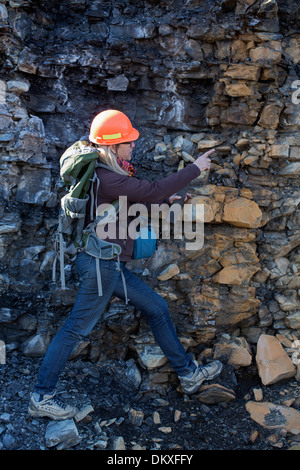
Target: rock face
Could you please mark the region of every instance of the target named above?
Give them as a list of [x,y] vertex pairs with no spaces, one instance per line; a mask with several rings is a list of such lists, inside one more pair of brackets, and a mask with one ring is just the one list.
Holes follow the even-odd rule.
[[236,367],[244,367],[249,366],[252,362],[252,355],[250,346],[244,338],[238,337],[233,340],[223,335],[223,338],[219,342],[215,344],[215,348],[214,357],[223,360],[225,359],[226,363],[232,365]]
[[231,224],[239,227],[252,228],[256,228],[260,226],[261,219],[262,217],[262,213],[258,206],[255,202],[245,198],[240,197],[225,205],[222,220]]
[[[150,1],[122,2],[73,0],[50,5],[44,1],[19,0],[0,4],[2,73],[0,83],[0,193],[1,203],[0,242],[1,338],[11,350],[20,348],[25,354],[36,356],[43,355],[51,339],[73,304],[79,285],[71,259],[66,262],[67,291],[63,292],[51,281],[54,253],[53,235],[60,201],[64,189],[58,178],[60,155],[76,140],[87,137],[90,123],[95,114],[104,109],[117,108],[127,113],[141,133],[134,160],[140,177],[157,178],[176,172],[179,165],[187,165],[207,149],[215,148],[210,174],[203,175],[190,186],[192,196],[184,210],[185,236],[161,242],[155,255],[149,260],[132,263],[130,267],[149,282],[167,301],[180,334],[190,348],[217,340],[221,333],[234,332],[254,346],[261,334],[283,334],[293,342],[298,340],[300,331],[299,266],[300,257],[299,212],[300,193],[298,184],[300,159],[299,113],[297,73],[299,66],[299,10],[295,2],[278,0],[202,2]],[[102,328],[97,328],[76,352],[96,360],[102,353],[124,359],[129,349],[135,350],[135,335],[148,334],[148,328],[134,310],[113,302],[107,310]],[[204,242],[202,248],[186,249],[185,243],[201,219],[196,209],[196,204],[204,204]]]

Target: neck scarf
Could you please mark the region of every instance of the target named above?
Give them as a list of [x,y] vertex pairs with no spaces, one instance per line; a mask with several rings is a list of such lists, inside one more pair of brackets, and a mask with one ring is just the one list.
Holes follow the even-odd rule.
[[117,158],[118,163],[121,168],[127,172],[129,176],[134,176],[136,172],[136,170],[133,166],[132,164],[127,161],[123,160],[119,158]]

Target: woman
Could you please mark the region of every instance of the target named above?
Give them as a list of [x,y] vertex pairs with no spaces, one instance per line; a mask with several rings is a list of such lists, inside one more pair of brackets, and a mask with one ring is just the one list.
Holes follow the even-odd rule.
[[[185,351],[170,320],[167,302],[125,267],[125,263],[131,260],[134,240],[130,238],[122,239],[117,229],[114,239],[108,240],[123,247],[119,264],[114,260],[100,260],[102,290],[103,294],[99,298],[95,258],[84,252],[78,254],[76,262],[82,283],[74,306],[67,320],[51,342],[38,374],[38,382],[29,404],[29,413],[33,416],[47,416],[53,419],[65,419],[76,415],[76,407],[64,404],[54,393],[59,376],[76,344],[81,338],[89,334],[103,313],[112,295],[125,300],[124,285],[125,280],[129,302],[147,317],[155,339],[177,373],[184,393],[196,393],[204,380],[211,380],[221,373],[222,365],[218,360],[206,365],[198,365]],[[107,110],[97,115],[92,122],[89,139],[99,152],[99,158],[103,165],[96,169],[100,182],[97,195],[98,204],[110,204],[120,196],[126,196],[129,202],[154,203],[168,199],[171,204],[176,198],[175,193],[183,188],[210,166],[209,151],[185,168],[163,179],[151,182],[134,178],[135,171],[130,162],[135,143],[140,133],[133,127],[127,116],[119,111]]]

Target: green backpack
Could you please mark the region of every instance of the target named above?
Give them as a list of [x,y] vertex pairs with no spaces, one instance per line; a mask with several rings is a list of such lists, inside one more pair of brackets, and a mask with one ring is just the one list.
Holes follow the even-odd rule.
[[[120,268],[119,257],[122,251],[119,245],[104,241],[99,239],[95,232],[96,225],[106,216],[105,211],[95,216],[97,208],[97,201],[94,197],[94,185],[97,184],[96,193],[98,193],[98,189],[100,182],[95,170],[98,165],[98,152],[85,141],[77,141],[63,153],[60,159],[60,175],[62,180],[68,188],[68,192],[61,200],[61,207],[59,215],[58,226],[55,242],[55,248],[56,254],[53,269],[53,279],[55,282],[57,260],[59,259],[60,265],[61,289],[66,290],[64,263],[65,253],[72,257],[82,250],[96,258],[96,267],[98,283],[98,294],[103,296],[99,260],[100,259],[112,259],[117,258],[119,268],[123,279],[123,274]],[[90,218],[93,222],[86,228],[85,223],[87,204],[91,197],[91,203]],[[118,201],[114,201],[113,204],[118,213]],[[125,290],[126,301],[127,303],[127,296],[125,282],[123,282]]]

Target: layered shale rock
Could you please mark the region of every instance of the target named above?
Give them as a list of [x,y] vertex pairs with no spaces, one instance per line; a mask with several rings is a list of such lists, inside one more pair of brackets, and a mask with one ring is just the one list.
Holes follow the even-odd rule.
[[[181,239],[163,240],[152,259],[131,264],[132,269],[148,281],[169,303],[172,316],[180,334],[192,349],[203,343],[216,342],[222,333],[233,333],[255,346],[260,335],[284,334],[292,343],[298,340],[300,328],[299,269],[300,252],[299,223],[299,192],[300,154],[298,86],[299,64],[299,8],[290,0],[245,0],[213,2],[168,0],[162,1],[121,1],[73,0],[58,3],[26,0],[10,1],[0,3],[1,64],[0,91],[0,189],[1,205],[0,240],[1,338],[11,349],[20,348],[28,355],[42,355],[56,330],[72,306],[79,285],[71,258],[66,264],[67,291],[61,292],[58,284],[52,283],[52,268],[55,255],[53,239],[60,199],[65,190],[59,179],[58,159],[65,149],[76,140],[87,137],[90,123],[95,114],[104,109],[117,108],[127,113],[141,133],[134,158],[139,177],[154,179],[177,171],[178,165],[190,165],[197,156],[214,147],[211,173],[191,183],[192,198],[187,202],[183,218],[192,234],[197,223],[196,204],[204,204],[204,242],[202,247],[187,250],[188,230]],[[97,328],[77,352],[96,359],[103,353],[123,358],[136,347],[136,335],[148,333],[148,327],[136,312],[112,302],[102,325]]]

